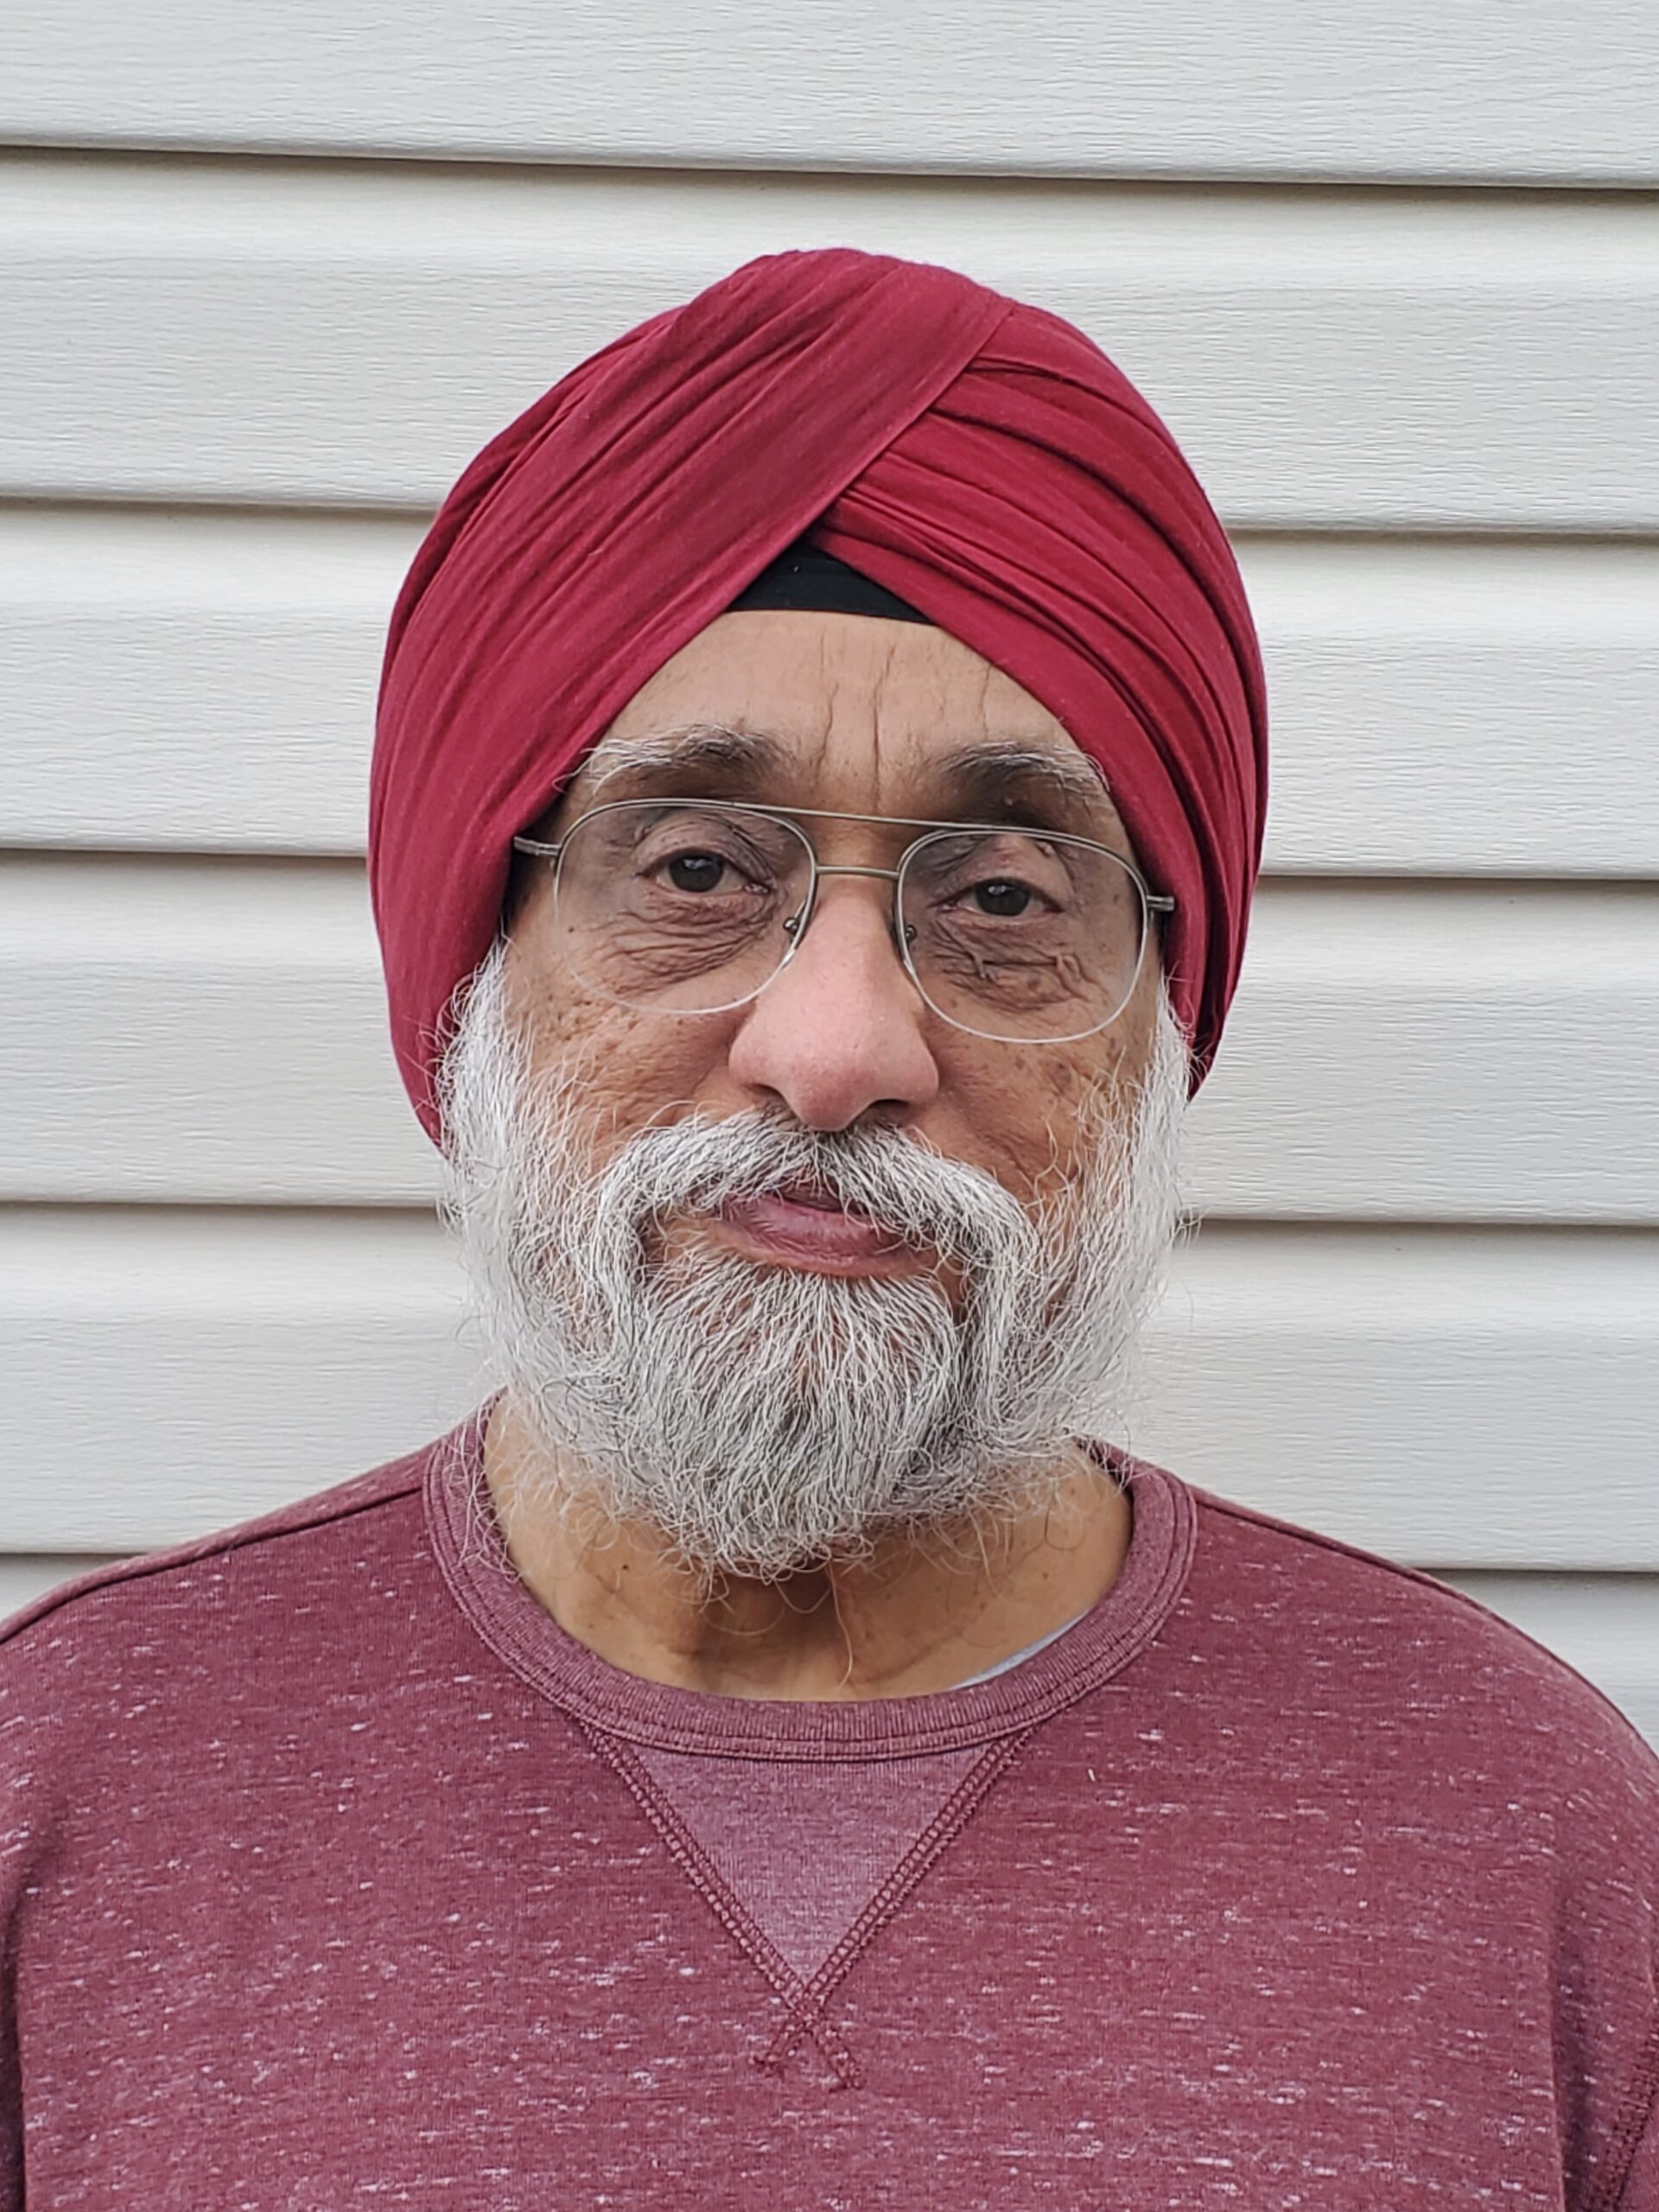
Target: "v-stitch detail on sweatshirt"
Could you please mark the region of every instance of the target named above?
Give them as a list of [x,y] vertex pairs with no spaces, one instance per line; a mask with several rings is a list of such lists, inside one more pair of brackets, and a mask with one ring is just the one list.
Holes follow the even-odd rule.
[[[830,2002],[863,1950],[903,1906],[925,1876],[963,1829],[1033,1731],[998,1738],[983,1747],[869,1891],[849,1923],[810,1974],[786,1958],[753,1908],[722,1869],[636,1747],[585,1722],[581,1729],[594,1750],[619,1775],[692,1885],[762,1975],[783,2005],[783,2016],[765,2049],[750,2053],[753,2063],[769,2072],[779,2073],[804,2040],[815,2044],[832,2070],[838,2088],[861,2087],[863,2070],[830,2015]],[[835,1772],[819,1770],[819,1786],[834,1788]]]

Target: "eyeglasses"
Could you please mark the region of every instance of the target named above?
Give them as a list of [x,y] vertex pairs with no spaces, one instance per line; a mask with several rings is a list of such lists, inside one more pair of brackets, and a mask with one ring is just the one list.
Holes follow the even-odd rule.
[[[1145,957],[1152,916],[1173,912],[1174,899],[1154,894],[1127,858],[1083,837],[1020,827],[938,823],[712,800],[638,799],[601,804],[579,817],[557,843],[516,836],[513,849],[555,866],[554,924],[562,957],[584,987],[615,1003],[679,1016],[728,1011],[751,1001],[786,965],[806,937],[821,877],[861,874],[893,884],[893,943],[923,1001],[949,1024],[980,1037],[1014,1043],[1075,1041],[1109,1027],[1129,1001]],[[816,819],[921,830],[893,868],[823,864],[800,824]]]

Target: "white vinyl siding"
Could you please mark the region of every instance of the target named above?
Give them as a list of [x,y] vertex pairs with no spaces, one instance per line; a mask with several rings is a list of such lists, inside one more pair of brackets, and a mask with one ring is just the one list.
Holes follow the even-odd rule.
[[92,1561],[187,1538],[340,1479],[435,1433],[476,1395],[452,1259],[431,1216],[433,1164],[392,1073],[360,861],[375,682],[391,600],[433,505],[480,442],[591,347],[753,254],[835,241],[946,261],[1077,319],[1138,379],[1181,439],[1235,535],[1270,664],[1274,797],[1249,961],[1220,1060],[1193,1116],[1187,1182],[1203,1223],[1176,1257],[1129,1442],[1202,1484],[1443,1575],[1562,1653],[1659,1741],[1659,11],[1629,0],[1356,10],[1282,0],[1272,10],[934,1],[756,14],[724,0],[534,6],[296,0],[277,15],[181,0],[69,0],[15,27],[0,84],[0,972],[9,1022],[0,1066],[0,1612]]
[[24,143],[224,148],[642,165],[1100,176],[1396,178],[1574,185],[1659,181],[1659,132],[1650,92],[1659,60],[1659,23],[1646,0],[1591,0],[1572,10],[1543,0],[1395,0],[1363,10],[1314,0],[1243,9],[1227,0],[845,0],[831,11],[791,0],[766,10],[726,0],[499,0],[475,8],[457,0],[286,0],[281,8],[226,9],[205,0],[58,0],[11,35],[0,126]]

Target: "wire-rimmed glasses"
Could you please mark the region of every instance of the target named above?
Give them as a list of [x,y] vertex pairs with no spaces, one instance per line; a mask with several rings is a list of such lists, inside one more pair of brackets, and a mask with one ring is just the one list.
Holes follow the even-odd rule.
[[[1127,1006],[1141,970],[1154,916],[1173,912],[1173,898],[1154,894],[1128,859],[1086,838],[1020,825],[939,823],[709,799],[639,798],[600,804],[580,817],[556,843],[517,836],[514,849],[555,867],[554,925],[562,957],[584,988],[617,1004],[680,1015],[727,1012],[752,1001],[786,965],[806,936],[822,876],[854,874],[892,881],[892,940],[925,1003],[952,1027],[995,1041],[1067,1043],[1109,1027]],[[919,830],[892,868],[823,863],[800,823],[817,819]]]

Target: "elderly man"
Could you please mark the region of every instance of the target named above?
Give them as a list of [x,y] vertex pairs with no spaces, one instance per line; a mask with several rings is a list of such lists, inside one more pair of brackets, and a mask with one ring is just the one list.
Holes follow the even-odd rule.
[[86,1578],[11,1624],[4,1658],[6,2205],[306,2212],[385,2206],[1445,2208],[1652,2212],[1659,2206],[1659,1769],[1630,1728],[1570,1671],[1467,1600],[1421,1576],[1201,1492],[1119,1449],[1128,1357],[1173,1224],[1173,1141],[1236,981],[1262,828],[1263,706],[1253,632],[1225,538],[1167,432],[1079,333],[945,271],[839,251],[758,262],[586,362],[479,456],[422,548],[391,625],[375,772],[371,861],[401,1068],[434,1136],[500,1390],[452,1438],[248,1526]]

